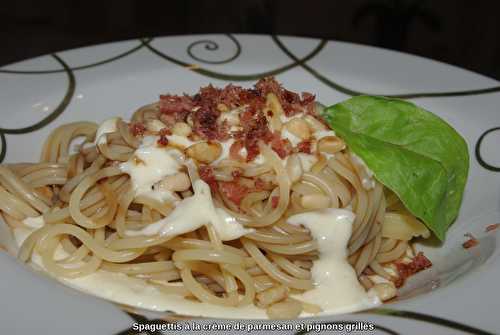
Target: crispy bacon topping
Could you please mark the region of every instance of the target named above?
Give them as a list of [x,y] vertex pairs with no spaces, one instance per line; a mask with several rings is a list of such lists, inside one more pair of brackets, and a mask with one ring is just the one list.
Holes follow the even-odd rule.
[[220,182],[219,184],[219,188],[220,190],[228,199],[234,203],[239,206],[243,198],[248,194],[250,190],[245,186],[242,185],[237,182],[233,181],[234,182]]
[[401,287],[404,283],[407,278],[419,272],[432,266],[432,262],[420,251],[413,259],[410,263],[396,262],[395,264],[399,277],[396,281],[395,284],[396,287]]
[[139,122],[133,122],[129,124],[129,129],[131,133],[135,136],[142,136],[146,130],[146,129],[145,125]]
[[485,231],[488,232],[493,231],[499,228],[500,228],[500,223],[496,223],[498,224],[491,224],[486,227]]
[[241,162],[245,161],[245,158],[241,155],[241,151],[244,147],[244,142],[240,140],[236,140],[230,147],[229,152],[229,157],[233,160],[237,161],[241,161]]
[[233,170],[231,173],[231,174],[234,179],[236,179],[240,178],[243,174],[244,173],[240,170]]
[[199,134],[202,138],[206,139],[213,140],[217,139],[218,131],[217,119],[221,113],[217,109],[212,107],[202,106],[197,110],[193,116],[194,122],[194,131]]
[[160,135],[159,139],[157,140],[157,144],[161,146],[167,146],[169,142],[168,138],[164,135]]
[[279,201],[280,197],[279,199],[279,196],[274,196],[271,198],[271,202],[272,208],[277,208]]
[[175,95],[160,95],[160,102],[159,104],[160,108],[160,112],[164,114],[174,114],[187,112],[188,114],[195,106],[193,100],[190,96],[186,95],[181,96]]
[[476,246],[480,243],[479,242],[471,233],[466,233],[465,236],[466,238],[467,236],[468,240],[462,244],[462,245],[464,249],[468,249]]
[[278,154],[281,159],[283,159],[287,156],[292,153],[293,149],[293,147],[291,143],[288,139],[282,139],[280,133],[281,132],[275,132],[272,137],[272,139],[270,143],[272,149]]
[[304,140],[299,143],[298,143],[296,148],[298,152],[306,153],[307,154],[311,154],[312,152],[312,142],[309,140]]
[[160,128],[159,135],[161,136],[165,136],[172,135],[172,131],[168,128],[162,128],[161,130]]
[[[273,140],[273,148],[282,158],[291,153],[290,144],[285,141],[278,141],[270,131],[264,110],[267,95],[272,92],[279,100],[286,114],[290,116],[300,112],[307,112],[314,109],[314,95],[302,92],[302,96],[296,93],[285,89],[271,76],[258,81],[253,89],[247,89],[231,84],[222,89],[209,85],[200,89],[198,93],[193,96],[183,95],[161,95],[159,104],[160,110],[160,120],[166,124],[169,129],[177,122],[187,122],[193,126],[193,133],[204,139],[224,141],[231,137],[241,140],[247,151],[246,161],[252,161],[259,153],[258,142],[263,140],[266,144]],[[240,107],[240,115],[241,129],[231,131],[227,121],[217,122],[221,114]],[[302,150],[306,150],[308,145],[304,144]]]
[[200,178],[208,184],[213,192],[217,191],[217,182],[213,173],[213,168],[207,165],[202,165],[201,167],[200,165],[198,172],[200,176]]
[[303,111],[312,112],[314,111],[314,104],[315,96],[311,94],[306,92],[302,93],[302,98],[296,93],[285,89],[272,77],[268,77],[260,80],[255,86],[262,96],[267,96],[267,94],[272,93],[276,95],[281,104],[286,115],[290,116],[294,115]]

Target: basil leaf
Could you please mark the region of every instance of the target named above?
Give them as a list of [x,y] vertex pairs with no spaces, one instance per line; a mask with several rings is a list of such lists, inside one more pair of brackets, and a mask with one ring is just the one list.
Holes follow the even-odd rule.
[[439,117],[409,102],[397,99],[369,96],[357,96],[324,109],[320,113],[355,154],[359,156],[374,173],[376,179],[397,194],[407,209],[424,222],[427,226],[440,240],[444,240],[446,231],[458,214],[466,182],[469,165],[469,156],[466,142],[452,127]]

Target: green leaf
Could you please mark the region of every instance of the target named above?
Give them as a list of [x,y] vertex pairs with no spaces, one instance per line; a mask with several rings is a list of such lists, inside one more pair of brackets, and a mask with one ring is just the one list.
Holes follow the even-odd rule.
[[409,102],[397,99],[369,96],[357,96],[324,109],[321,114],[355,154],[359,156],[374,173],[376,179],[397,194],[408,210],[423,221],[440,240],[444,240],[446,231],[458,215],[469,168],[469,156],[466,142],[452,127],[439,117]]

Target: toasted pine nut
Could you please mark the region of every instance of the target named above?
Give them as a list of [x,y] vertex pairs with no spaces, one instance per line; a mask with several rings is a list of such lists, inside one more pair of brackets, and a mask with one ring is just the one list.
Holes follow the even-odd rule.
[[193,113],[192,113],[188,114],[188,115],[186,119],[186,123],[191,127],[193,127],[194,126]]
[[172,133],[176,135],[187,137],[188,136],[191,134],[191,128],[187,123],[183,122],[178,122],[176,123],[175,123],[172,129]]
[[332,154],[336,153],[344,149],[345,148],[345,144],[339,137],[333,136],[328,136],[321,138],[318,142],[318,149],[320,152],[324,152]]
[[300,160],[297,154],[292,154],[288,159],[286,165],[286,170],[291,182],[294,183],[298,181],[301,177],[303,173],[303,168]]
[[274,93],[269,93],[266,97],[266,106],[270,109],[273,114],[273,116],[275,115],[279,117],[280,115],[284,114],[282,107],[277,97]]
[[299,301],[291,299],[286,300],[272,305],[266,309],[267,316],[271,319],[294,319],[298,317],[303,310],[303,306]]
[[309,209],[321,209],[328,208],[330,205],[331,201],[329,197],[325,195],[319,194],[310,194],[302,196],[301,200],[301,204],[304,208]]
[[225,104],[219,103],[217,106],[217,108],[220,112],[224,113],[229,111],[229,109]]
[[305,121],[301,118],[296,117],[288,121],[284,126],[286,130],[287,130],[294,135],[304,140],[309,139],[311,134],[310,131],[309,127],[306,121]]
[[306,115],[305,114],[304,119],[307,123],[309,126],[314,132],[319,131],[327,130],[328,128],[316,118],[310,115]]
[[187,174],[182,172],[174,175],[166,176],[159,184],[160,188],[176,192],[180,192],[185,191],[191,186],[191,182]]
[[394,285],[395,284],[389,283],[377,283],[369,290],[373,292],[378,296],[381,301],[386,301],[396,296],[397,294],[397,290]]
[[150,119],[146,121],[145,125],[147,130],[151,131],[152,132],[158,132],[162,129],[166,127],[166,125],[161,121],[157,119]]
[[287,297],[287,292],[288,292],[286,287],[282,285],[278,285],[280,286],[275,286],[265,290],[256,294],[256,300],[261,304],[266,306],[275,303],[284,299]]
[[221,122],[226,121],[229,126],[236,126],[240,124],[240,122],[239,113],[236,111],[229,111],[231,112],[224,113],[220,115],[219,119]]
[[220,143],[212,142],[201,142],[192,145],[186,149],[186,154],[190,157],[200,162],[208,164],[216,160],[220,156],[222,152],[222,148]]

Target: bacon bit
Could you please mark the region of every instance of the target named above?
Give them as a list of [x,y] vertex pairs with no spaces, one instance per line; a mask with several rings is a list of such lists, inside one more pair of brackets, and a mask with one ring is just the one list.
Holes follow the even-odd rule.
[[[288,116],[308,110],[314,111],[314,95],[304,92],[300,97],[297,93],[284,89],[272,76],[260,80],[255,84],[254,89],[246,89],[231,84],[221,89],[210,85],[200,88],[199,92],[193,96],[161,95],[159,104],[160,110],[159,119],[170,128],[177,122],[185,122],[188,118],[193,128],[193,134],[202,139],[223,141],[231,137],[241,140],[247,151],[246,161],[252,161],[259,153],[258,141],[268,143],[273,139],[273,135],[270,131],[264,110],[267,94],[272,93],[276,95]],[[240,114],[241,130],[230,132],[229,122],[218,122],[221,111],[227,111],[235,108],[242,108],[243,110]],[[281,157],[288,155],[289,147],[287,142],[280,143],[274,142],[275,149]]]
[[471,233],[467,233],[463,235],[468,238],[468,240],[462,244],[462,245],[464,249],[468,249],[476,246],[480,243],[479,242]]
[[157,144],[161,146],[167,146],[169,142],[168,138],[166,136],[162,135],[161,135],[157,141]]
[[239,206],[243,198],[249,193],[249,189],[245,186],[238,184],[240,183],[234,182],[220,182],[219,185],[220,190],[228,199],[234,203]]
[[223,122],[219,124],[218,129],[217,139],[221,141],[225,141],[231,137],[230,132],[230,126],[227,120],[224,120]]
[[395,265],[399,276],[394,285],[398,288],[402,286],[407,278],[419,272],[432,266],[432,262],[420,251],[412,260],[410,263],[396,262]]
[[192,110],[195,105],[192,98],[187,95],[180,96],[176,95],[160,95],[160,103],[159,101],[160,108],[160,112],[164,114],[175,114],[188,112]]
[[500,228],[500,223],[496,223],[498,224],[491,224],[486,227],[485,231],[488,232],[496,230],[498,228]]
[[312,144],[311,140],[304,140],[297,144],[297,151],[300,152],[308,154],[311,154],[312,152]]
[[280,102],[287,116],[291,116],[301,112],[305,110],[311,113],[314,111],[314,104],[315,96],[311,94],[306,92],[302,93],[302,98],[296,93],[285,89],[272,77],[268,77],[260,80],[256,83],[255,88],[259,91],[262,96],[267,96],[267,94],[272,93],[276,95]]
[[213,140],[217,139],[218,131],[218,127],[216,122],[220,112],[214,108],[206,107],[208,106],[203,106],[196,111],[193,118],[194,120],[194,131],[198,134],[203,138]]
[[139,122],[134,122],[129,124],[129,129],[131,133],[135,136],[142,136],[146,130],[146,129],[145,125]]
[[172,135],[172,131],[168,128],[165,127],[165,128],[160,129],[159,134],[161,136],[167,136]]
[[301,104],[305,106],[306,106],[314,102],[315,100],[315,95],[312,94],[307,92],[302,92],[302,99]]
[[245,161],[245,158],[241,155],[240,151],[244,148],[244,144],[243,141],[239,140],[237,140],[230,146],[229,153],[229,157],[233,160],[237,161],[241,161],[241,162]]
[[266,189],[267,183],[260,178],[257,178],[255,181],[255,190],[257,191],[261,191]]
[[278,196],[274,196],[271,198],[271,202],[272,208],[277,208],[277,205],[278,207],[280,197]]
[[239,94],[240,104],[241,105],[248,105],[250,109],[255,111],[260,110],[262,110],[265,104],[265,98],[261,93],[259,90],[254,89],[250,89],[248,90],[244,90]]
[[260,152],[258,145],[258,141],[261,140],[267,143],[271,140],[272,135],[268,127],[268,122],[265,116],[262,112],[256,113],[256,114],[249,110],[242,112],[240,118],[243,128],[243,139],[245,146],[247,150],[247,162],[252,161]]
[[283,90],[280,84],[276,81],[274,77],[267,77],[260,79],[254,86],[257,91],[259,91],[262,96],[266,96],[270,93],[274,93],[278,98],[282,97]]
[[281,132],[275,132],[273,135],[271,142],[271,148],[278,154],[281,159],[283,159],[287,156],[292,153],[293,149],[293,147],[291,143],[288,139],[282,139],[280,133]]
[[246,146],[247,152],[247,156],[246,161],[249,162],[253,161],[260,153],[260,150],[258,146],[257,142],[251,142],[253,143],[248,143]]
[[198,171],[201,179],[207,183],[213,192],[217,191],[218,186],[213,171],[212,167],[211,167],[207,165],[204,165],[200,166]]
[[312,94],[307,92],[303,92],[302,95],[302,99],[301,104],[305,109],[308,114],[310,114],[314,115],[315,113],[315,95]]
[[236,179],[240,178],[243,174],[244,173],[240,170],[233,170],[231,173],[231,174],[234,179]]
[[233,85],[234,84],[230,84],[220,91],[218,98],[218,102],[219,104],[223,104],[231,108],[235,108],[240,106],[240,95],[244,90],[242,87]]

